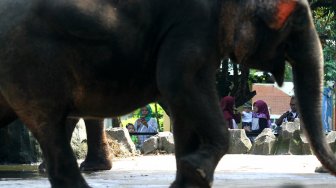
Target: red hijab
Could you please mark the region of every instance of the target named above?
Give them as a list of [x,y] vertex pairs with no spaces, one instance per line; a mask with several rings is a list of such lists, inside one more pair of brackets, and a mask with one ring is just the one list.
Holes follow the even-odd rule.
[[222,110],[224,117],[224,119],[228,121],[233,119],[234,118],[233,113],[234,115],[233,111],[235,103],[235,98],[231,96],[226,96],[222,98],[220,102],[220,106]]

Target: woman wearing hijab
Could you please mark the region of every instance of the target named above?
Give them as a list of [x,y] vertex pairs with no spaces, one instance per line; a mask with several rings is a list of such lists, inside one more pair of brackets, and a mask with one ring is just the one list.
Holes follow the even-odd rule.
[[270,117],[268,107],[266,103],[262,100],[257,100],[257,101],[253,103],[253,111],[254,111],[252,115],[252,132],[260,133],[261,132],[266,128],[269,128],[270,126]]
[[[141,108],[140,111],[140,118],[137,119],[134,125],[136,132],[145,133],[153,133],[157,132],[157,129],[158,127],[156,119],[152,117],[152,110],[150,106],[148,105],[146,106]],[[139,136],[138,137],[138,147],[142,147],[144,141],[150,137],[150,135],[141,135]]]
[[[225,122],[226,120],[226,125],[228,125],[228,128],[233,129],[238,129],[237,123],[239,123],[240,122],[240,114],[234,114],[234,111],[235,101],[234,97],[230,96],[226,96],[221,99],[220,104],[224,117]],[[238,116],[239,118],[237,118]]]

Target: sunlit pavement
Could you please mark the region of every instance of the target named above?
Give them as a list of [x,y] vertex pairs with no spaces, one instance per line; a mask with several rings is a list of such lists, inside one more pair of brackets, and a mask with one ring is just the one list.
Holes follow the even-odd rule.
[[[316,157],[311,155],[278,155],[274,156],[254,155],[226,155],[220,162],[216,170],[213,187],[294,187],[308,187],[315,188],[336,187],[336,179],[333,175],[314,173],[315,168],[320,164]],[[113,163],[113,169],[109,171],[86,173],[84,175],[90,186],[99,188],[116,187],[127,187],[131,188],[140,187],[168,187],[175,177],[175,159],[173,155],[160,155],[158,156],[144,156],[119,159],[115,159]],[[0,187],[11,188],[17,187],[34,188],[50,187],[47,177],[41,175],[34,171],[27,171],[17,172],[0,172]]]

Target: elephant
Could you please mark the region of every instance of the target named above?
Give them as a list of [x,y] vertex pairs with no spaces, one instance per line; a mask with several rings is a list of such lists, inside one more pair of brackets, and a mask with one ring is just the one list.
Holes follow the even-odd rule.
[[215,85],[215,74],[222,58],[230,58],[238,64],[272,73],[278,84],[282,85],[285,63],[289,62],[293,69],[295,91],[304,128],[315,154],[321,162],[332,174],[336,175],[335,157],[325,140],[322,132],[320,107],[323,59],[320,42],[312,21],[308,0],[193,0],[189,1],[173,0],[165,1],[95,0],[2,0],[0,6],[0,91],[8,105],[8,109],[12,110],[25,124],[40,143],[47,166],[48,175],[52,187],[90,187],[81,175],[66,136],[66,119],[70,117],[99,118],[119,116],[151,102],[161,100],[166,101],[172,118],[175,146],[176,176],[170,187],[212,187],[215,169],[219,161],[229,150],[229,132],[220,110]]
[[[88,171],[109,170],[112,168],[112,164],[111,157],[109,150],[109,148],[104,129],[103,119],[85,119],[85,124],[87,136],[87,141],[88,151],[85,159],[80,165],[80,169],[83,171]],[[2,95],[0,95],[0,128],[6,126],[18,118],[14,111],[9,107],[7,103],[4,99]],[[68,118],[66,122],[66,137],[68,142],[70,143],[72,135],[76,125],[80,118]],[[42,162],[39,166],[39,172],[46,172],[45,162]]]

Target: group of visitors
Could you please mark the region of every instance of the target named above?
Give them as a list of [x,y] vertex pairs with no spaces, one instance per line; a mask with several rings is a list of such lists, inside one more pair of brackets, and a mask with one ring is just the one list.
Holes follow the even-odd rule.
[[[252,106],[247,103],[243,106],[243,110],[241,113],[236,110],[235,105],[235,98],[231,96],[226,96],[221,99],[220,104],[223,114],[225,122],[229,129],[238,129],[238,124],[242,122],[242,128],[247,132],[257,133],[261,133],[265,128],[271,128],[271,121],[268,106],[265,101],[261,100],[255,101]],[[157,120],[152,117],[152,108],[148,105],[140,108],[140,117],[135,121],[134,125],[130,123],[126,125],[126,127],[130,134],[135,132],[140,133],[154,133],[158,131],[158,127]],[[299,115],[296,109],[295,98],[291,96],[290,105],[290,110],[287,111],[276,120],[275,123],[278,127],[284,122],[293,122],[296,117],[297,119]],[[149,138],[151,135],[132,135],[131,136],[132,141],[135,143],[137,148],[141,148],[145,140]]]
[[[266,128],[271,128],[271,121],[268,106],[264,100],[258,100],[253,103],[253,112],[252,110],[252,106],[247,103],[243,106],[243,110],[241,113],[235,110],[235,101],[234,97],[230,96],[226,96],[221,99],[220,104],[223,114],[225,122],[229,129],[238,129],[238,123],[242,122],[242,128],[247,132],[258,133],[262,132]],[[276,120],[275,124],[280,127],[283,122],[293,122],[299,115],[296,109],[295,99],[293,95],[290,100],[290,110],[287,111]]]
[[[156,119],[152,117],[152,110],[150,106],[149,105],[142,107],[140,110],[139,116],[141,116],[135,121],[134,125],[130,123],[127,124],[126,127],[128,129],[129,133],[135,133],[133,132],[142,133],[156,133],[158,129],[157,119],[156,121]],[[149,138],[152,135],[131,135],[131,138],[132,140],[135,144],[138,149],[140,149],[142,146],[145,140]]]

